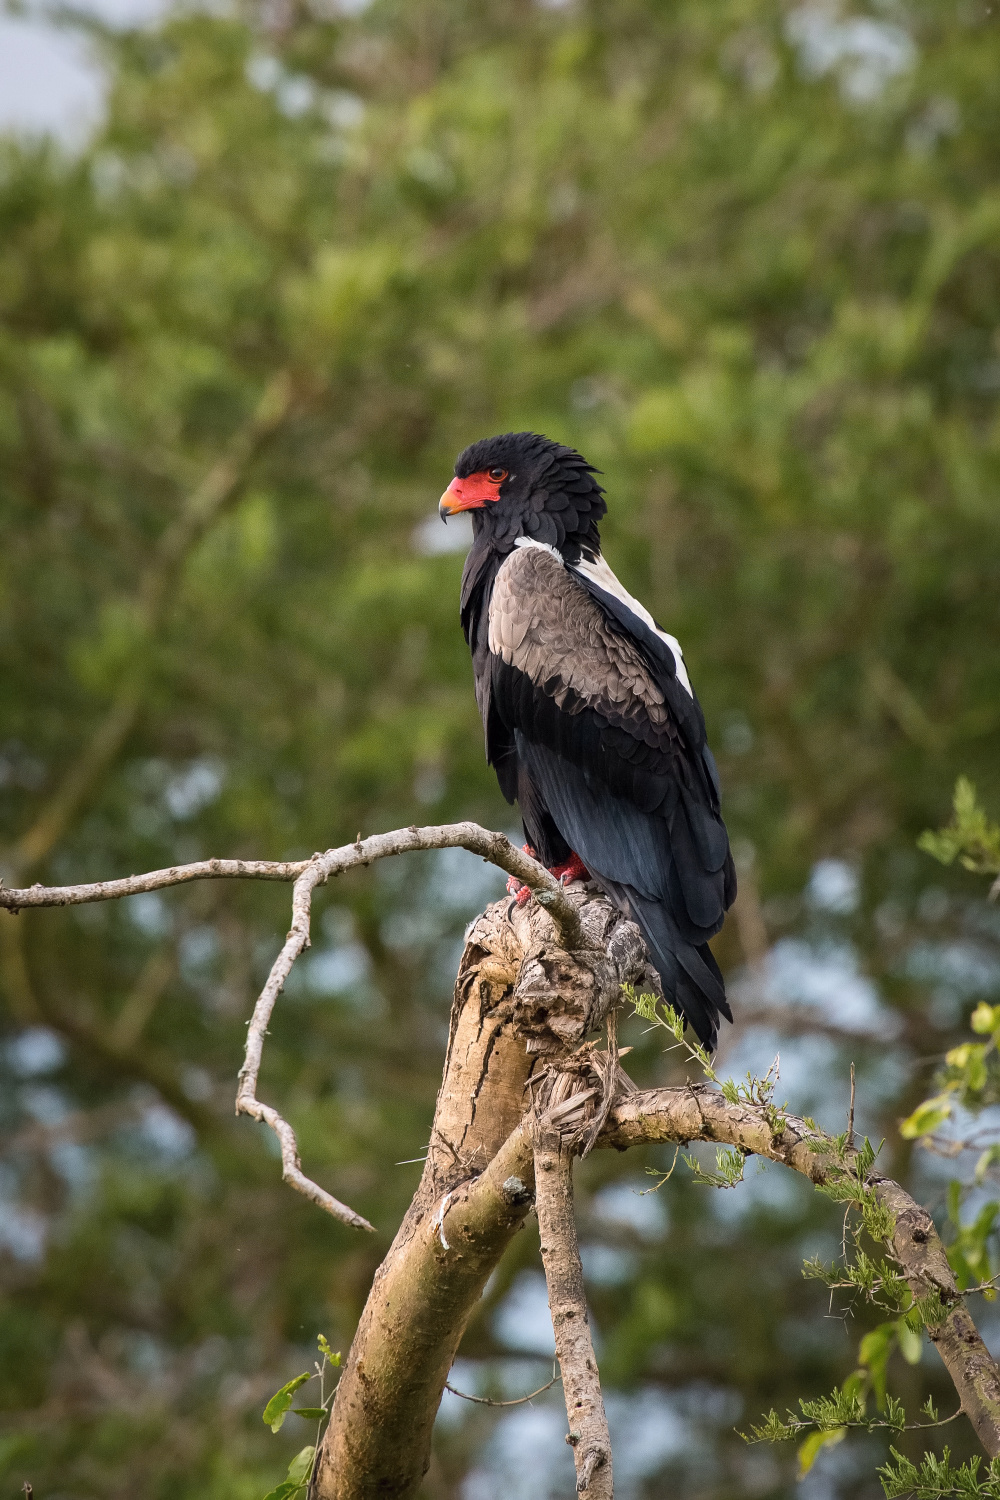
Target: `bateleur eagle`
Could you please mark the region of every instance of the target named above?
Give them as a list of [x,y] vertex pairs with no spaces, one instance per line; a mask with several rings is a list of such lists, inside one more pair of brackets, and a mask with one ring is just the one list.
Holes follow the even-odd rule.
[[468,509],[475,532],[461,584],[461,623],[472,653],[477,698],[485,730],[487,758],[509,803],[518,802],[528,846],[555,873],[586,874],[641,928],[667,996],[707,1048],[715,1046],[719,1015],[732,1020],[721,973],[708,944],[736,895],[735,871],[720,807],[718,774],[679,645],[624,588],[601,555],[598,525],[607,508],[595,470],[579,453],[535,433],[514,433],[481,440],[462,451],[439,508],[443,518]]

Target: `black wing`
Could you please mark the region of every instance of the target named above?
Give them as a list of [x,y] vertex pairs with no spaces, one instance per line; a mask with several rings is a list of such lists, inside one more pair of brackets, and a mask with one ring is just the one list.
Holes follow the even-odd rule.
[[[505,560],[496,577],[488,607],[489,689],[486,746],[509,799],[516,788],[529,833],[540,806],[598,881],[641,924],[668,994],[679,1006],[705,1044],[713,1045],[719,1012],[731,1018],[719,970],[707,946],[735,893],[735,878],[726,831],[719,812],[718,784],[699,706],[678,673],[678,660],[666,639],[632,609],[606,566],[596,581],[581,570],[568,570],[557,553],[536,546],[519,548]],[[601,587],[610,578],[620,593]]]

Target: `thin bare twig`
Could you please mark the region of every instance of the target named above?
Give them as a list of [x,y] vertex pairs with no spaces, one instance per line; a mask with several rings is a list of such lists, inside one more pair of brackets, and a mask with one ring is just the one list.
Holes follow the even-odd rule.
[[526,1403],[550,1389],[560,1377],[557,1367],[558,1362],[554,1361],[554,1372],[552,1377],[546,1384],[529,1394],[509,1400],[499,1400],[482,1397],[459,1391],[446,1381],[444,1389],[466,1401],[492,1407],[511,1407]]
[[122,898],[201,880],[229,878],[249,878],[287,882],[295,879],[309,866],[310,860],[286,862],[210,859],[180,866],[174,866],[129,877],[70,886],[44,886],[38,884],[22,889],[9,889],[0,882],[0,905],[13,912],[32,907],[49,907],[91,903]]
[[855,1146],[854,1129],[856,1088],[855,1065],[853,1060],[850,1065],[850,1099],[848,1123],[847,1144],[849,1150],[853,1150]]

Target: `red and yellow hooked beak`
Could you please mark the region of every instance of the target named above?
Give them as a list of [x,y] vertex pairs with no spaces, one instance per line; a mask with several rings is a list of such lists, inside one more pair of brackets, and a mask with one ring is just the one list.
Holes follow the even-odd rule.
[[443,520],[460,512],[475,508],[483,508],[488,501],[496,501],[499,497],[499,492],[502,479],[493,480],[486,471],[472,474],[464,478],[455,477],[442,496],[439,503],[439,514]]

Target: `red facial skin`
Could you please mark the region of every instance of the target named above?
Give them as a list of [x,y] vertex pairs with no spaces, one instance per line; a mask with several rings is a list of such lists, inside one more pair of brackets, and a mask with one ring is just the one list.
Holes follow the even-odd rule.
[[442,515],[453,515],[465,510],[476,508],[484,508],[488,501],[492,502],[498,499],[502,480],[496,481],[490,479],[484,470],[470,475],[463,479],[455,477],[440,499],[439,509]]

